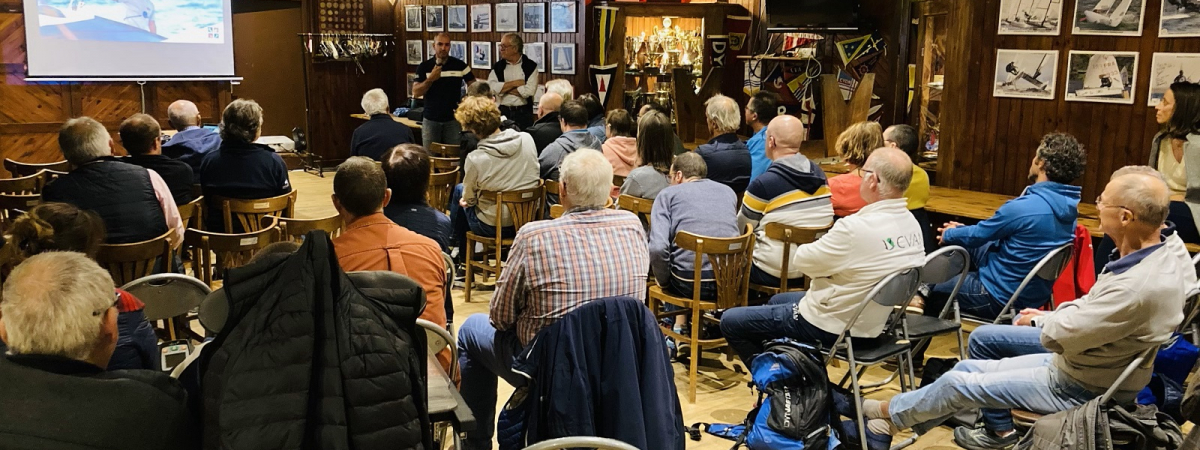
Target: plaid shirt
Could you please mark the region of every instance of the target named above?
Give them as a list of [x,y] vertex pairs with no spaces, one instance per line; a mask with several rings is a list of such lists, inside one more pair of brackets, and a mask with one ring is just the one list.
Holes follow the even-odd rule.
[[491,323],[498,330],[515,330],[524,346],[543,328],[590,300],[614,296],[626,296],[645,300],[647,271],[649,260],[646,236],[641,222],[630,212],[605,209],[594,209],[568,213],[556,220],[534,222],[520,228],[507,261],[498,280],[490,308]]

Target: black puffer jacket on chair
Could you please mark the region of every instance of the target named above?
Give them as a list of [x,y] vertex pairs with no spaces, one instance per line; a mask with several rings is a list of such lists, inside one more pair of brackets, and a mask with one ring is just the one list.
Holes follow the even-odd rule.
[[420,285],[396,273],[356,273],[353,282],[340,270],[329,237],[320,231],[310,233],[296,254],[268,255],[262,260],[227,273],[224,289],[229,303],[229,317],[217,338],[207,345],[200,359],[204,449],[429,449],[432,445],[427,409],[425,334],[414,324],[426,301]]

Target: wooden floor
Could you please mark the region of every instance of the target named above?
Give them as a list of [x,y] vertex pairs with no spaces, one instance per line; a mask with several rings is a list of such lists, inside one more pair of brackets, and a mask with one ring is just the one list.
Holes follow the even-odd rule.
[[[675,362],[676,385],[679,392],[685,424],[700,422],[740,423],[753,405],[755,396],[746,385],[749,380],[748,375],[734,371],[724,358],[709,354],[702,363],[696,404],[689,404],[686,398],[687,386],[687,367]],[[301,218],[320,218],[336,214],[330,199],[332,192],[332,172],[322,178],[310,173],[292,171],[291,183],[299,192],[295,214]],[[466,302],[462,290],[457,288],[452,294],[455,305],[455,320],[460,323],[472,314],[487,314],[491,291],[474,291],[472,302]],[[942,427],[922,437],[911,449],[955,449],[950,428]],[[688,440],[687,449],[727,450],[732,442],[706,435],[699,442]],[[948,357],[954,354],[952,348],[956,345],[954,339],[937,339],[927,354],[934,357]],[[883,390],[869,394],[869,398],[887,399],[899,391],[898,383],[894,382]],[[864,377],[864,382],[880,381],[886,374],[878,370],[870,370]],[[512,388],[500,382],[499,404],[503,404],[512,393]],[[839,378],[844,372],[844,364],[842,369],[830,368],[831,376]]]

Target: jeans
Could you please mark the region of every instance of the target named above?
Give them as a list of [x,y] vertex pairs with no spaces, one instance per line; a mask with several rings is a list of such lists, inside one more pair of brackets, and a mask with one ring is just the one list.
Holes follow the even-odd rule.
[[1050,353],[1040,342],[1041,328],[1026,326],[1000,325],[983,325],[971,332],[968,344],[968,354],[971,359],[995,360],[1033,354]]
[[[476,207],[463,207],[459,204],[464,189],[461,183],[454,188],[450,198],[450,216],[452,227],[454,231],[454,240],[453,245],[460,248],[460,258],[466,255],[465,243],[468,231],[483,237],[495,237],[495,226],[484,223],[478,217]],[[505,227],[501,230],[504,237],[511,237],[515,235],[515,230],[511,227]]]
[[475,431],[468,433],[463,446],[468,449],[490,449],[496,423],[497,379],[502,378],[511,385],[516,386],[524,383],[524,377],[511,370],[514,358],[524,349],[513,331],[498,331],[491,324],[487,314],[474,314],[464,321],[458,330],[459,363],[461,378],[461,395],[475,417],[477,426]]
[[1051,363],[1052,354],[1036,354],[998,360],[964,360],[931,384],[918,390],[899,394],[892,398],[889,405],[890,417],[900,430],[918,425],[934,427],[961,410],[981,408],[995,408],[994,412],[985,413],[985,427],[992,432],[1004,432],[1014,429],[1008,409],[1017,408],[1041,414],[1051,414],[1081,405],[1099,395],[1088,390],[1053,367]]
[[[997,300],[988,293],[979,279],[977,272],[969,272],[965,277],[956,297],[962,314],[968,316],[991,320],[998,316],[1004,305]],[[958,278],[954,278],[945,282],[933,285],[925,301],[924,316],[939,317],[949,299]],[[914,365],[923,365],[925,352],[928,346],[922,346],[913,353]]]
[[[773,296],[767,305],[731,308],[722,315],[720,324],[722,333],[730,347],[737,353],[744,363],[749,364],[752,359],[764,350],[764,342],[781,338],[788,338],[805,343],[827,349],[835,343],[838,335],[823,330],[810,323],[796,311],[796,306],[805,296],[806,292],[790,292]],[[878,345],[878,339],[870,338],[854,338],[853,342],[856,348],[870,348]]]
[[421,129],[422,143],[425,149],[429,151],[433,143],[438,143],[452,145],[461,145],[462,130],[461,126],[456,120],[452,120],[445,122],[438,122],[427,119],[423,119]]

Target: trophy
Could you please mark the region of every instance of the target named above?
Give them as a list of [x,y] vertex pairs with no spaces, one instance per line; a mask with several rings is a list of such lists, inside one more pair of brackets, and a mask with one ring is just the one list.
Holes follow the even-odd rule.
[[627,70],[634,71],[638,71],[638,55],[641,45],[641,41],[639,37],[629,36],[625,40],[625,51]]

